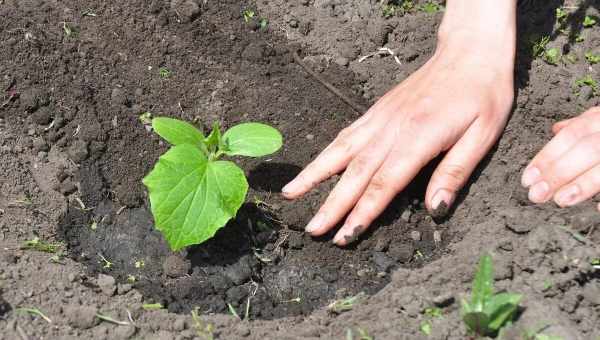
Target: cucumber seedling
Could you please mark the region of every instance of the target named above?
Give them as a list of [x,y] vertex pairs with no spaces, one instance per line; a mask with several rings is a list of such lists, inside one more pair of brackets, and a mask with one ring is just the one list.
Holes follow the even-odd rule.
[[233,162],[221,160],[221,156],[238,156],[259,157],[275,153],[282,145],[282,136],[275,128],[259,123],[245,123],[234,126],[222,134],[219,125],[215,123],[210,134],[206,137],[192,125],[180,120],[162,117],[152,119],[152,126],[155,132],[170,143],[172,147],[160,157],[154,168],[142,181],[148,190],[151,208],[157,230],[162,232],[172,250],[176,251],[188,245],[199,244],[209,239],[235,215],[245,200],[248,188],[248,184],[243,170]]
[[470,301],[462,299],[462,314],[463,320],[469,331],[481,336],[495,335],[508,322],[512,320],[516,312],[522,296],[519,294],[505,292],[499,293],[494,293],[493,281],[494,279],[494,270],[491,256],[486,254],[480,258],[478,270],[473,281]]

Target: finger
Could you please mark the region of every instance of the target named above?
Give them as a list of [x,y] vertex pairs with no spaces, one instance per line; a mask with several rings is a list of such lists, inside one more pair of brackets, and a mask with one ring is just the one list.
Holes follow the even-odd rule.
[[570,183],[561,188],[554,196],[554,200],[559,206],[564,207],[572,206],[591,198],[600,192],[600,164],[599,164],[585,172]]
[[566,151],[570,149],[582,138],[590,134],[600,130],[600,119],[592,119],[588,116],[575,120],[570,124],[566,126],[549,142],[542,149],[533,159],[522,174],[521,182],[524,187],[529,187],[541,180],[541,168],[550,168],[550,164],[563,155]]
[[535,203],[543,203],[551,199],[555,192],[581,175],[598,164],[600,164],[600,133],[595,133],[583,138],[570,149],[554,161],[539,168],[541,175],[540,179],[537,183],[530,187],[529,194],[529,199]]
[[486,154],[498,138],[498,132],[494,133],[490,133],[490,129],[486,123],[481,119],[476,119],[457,142],[452,146],[434,172],[427,188],[425,199],[426,206],[430,212],[435,215],[445,215],[448,209],[453,203],[457,193],[465,184],[477,165]]
[[[333,242],[341,246],[351,243],[370,226],[374,219],[380,215],[391,201],[418,173],[424,166],[440,152],[441,148],[434,143],[426,143],[416,138],[402,138],[395,144],[382,165],[373,176],[364,192],[347,218],[344,225],[335,236]],[[404,136],[410,136],[406,132]]]
[[600,114],[600,107],[595,107],[586,111],[582,114],[580,116],[567,119],[558,122],[553,125],[552,130],[553,133],[556,134],[565,127],[570,124],[575,120],[582,117],[591,117]]
[[598,203],[598,207],[597,207],[600,212],[600,203]]
[[298,198],[326,179],[337,173],[342,171],[356,154],[370,139],[380,127],[380,123],[370,119],[371,115],[365,115],[350,126],[341,131],[333,142],[325,149],[320,153],[318,157],[314,160],[289,183],[282,188],[282,193],[285,198],[292,199]]
[[575,118],[566,119],[558,122],[556,123],[552,126],[552,130],[553,134],[557,135],[560,131],[561,130],[568,125],[573,122],[573,120],[577,119],[579,117],[575,117]]
[[386,133],[380,138],[374,137],[372,141],[351,161],[341,178],[315,216],[307,225],[306,230],[314,236],[318,236],[324,234],[328,231],[340,221],[356,203],[369,183],[370,180],[385,159],[394,141],[395,134],[391,133]]

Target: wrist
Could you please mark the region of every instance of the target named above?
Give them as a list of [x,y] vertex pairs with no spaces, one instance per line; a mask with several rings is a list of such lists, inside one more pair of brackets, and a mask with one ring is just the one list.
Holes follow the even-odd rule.
[[448,0],[444,18],[438,31],[438,44],[436,53],[455,51],[460,54],[467,54],[476,56],[480,55],[494,62],[506,67],[514,67],[514,61],[516,50],[516,6],[517,0]]

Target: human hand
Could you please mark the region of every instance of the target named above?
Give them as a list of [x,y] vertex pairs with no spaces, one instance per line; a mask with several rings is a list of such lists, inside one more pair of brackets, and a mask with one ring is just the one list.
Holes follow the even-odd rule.
[[427,163],[443,152],[447,152],[435,171],[428,185],[425,203],[430,211],[450,206],[476,166],[496,141],[506,123],[513,101],[514,48],[509,39],[507,53],[498,53],[498,49],[490,48],[483,37],[455,34],[452,40],[439,42],[435,55],[421,68],[384,96],[359,119],[339,133],[336,139],[290,183],[281,190],[286,198],[295,199],[312,189],[320,182],[345,169],[339,181],[317,213],[305,229],[314,236],[324,235],[349,213],[343,226],[334,237],[334,243],[342,246],[351,242],[371,224],[390,202],[417,174]]
[[[600,107],[594,107],[577,117],[561,121],[555,124],[552,129],[555,135],[549,143],[535,156],[522,175],[522,185],[529,188],[529,199],[535,203],[543,203],[552,199],[561,207],[571,206],[591,198],[600,192]],[[600,210],[600,203],[597,208]]]

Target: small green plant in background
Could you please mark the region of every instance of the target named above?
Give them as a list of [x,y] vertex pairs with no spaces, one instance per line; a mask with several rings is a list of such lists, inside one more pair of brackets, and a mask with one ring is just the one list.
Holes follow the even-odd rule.
[[529,330],[525,331],[522,335],[523,340],[566,340],[561,337],[552,335],[542,334],[542,332],[546,330],[551,325],[544,325],[546,326],[539,327],[535,330]]
[[491,256],[486,254],[481,257],[479,261],[479,265],[472,285],[472,289],[470,301],[462,300],[462,314],[463,320],[469,331],[480,336],[488,336],[497,334],[500,329],[513,319],[522,296],[518,294],[504,292],[495,294],[493,285],[494,275],[494,270]]
[[352,310],[355,305],[360,302],[363,301],[366,295],[362,291],[356,295],[335,301],[328,305],[327,310],[334,314],[340,314],[346,311]]
[[164,67],[160,67],[158,70],[158,73],[161,78],[166,78],[170,77],[172,73],[168,68]]
[[21,249],[32,250],[48,253],[55,253],[60,250],[63,245],[60,243],[49,243],[39,239],[39,236],[25,242],[21,247]]
[[214,340],[214,327],[212,324],[206,323],[202,320],[200,316],[199,317],[198,306],[191,311],[192,318],[194,325],[195,330],[196,328],[196,332],[199,337],[204,340]]
[[439,3],[432,1],[427,1],[427,2],[423,4],[418,6],[418,9],[426,13],[431,14],[435,13],[442,10],[444,8]]
[[547,44],[551,41],[549,36],[544,36],[540,38],[538,39],[540,40],[532,41],[532,56],[535,58],[542,57],[545,53]]
[[396,15],[404,15],[414,9],[414,5],[413,1],[409,0],[404,0],[401,4],[397,1],[390,1],[382,6],[382,13],[385,18],[389,18]]
[[565,22],[568,16],[568,13],[564,8],[560,7],[558,9],[557,7],[555,13],[556,23],[560,26],[562,26]]
[[65,37],[69,38],[73,38],[77,37],[78,33],[78,30],[73,26],[66,22],[63,22],[63,26],[62,26]]
[[600,55],[597,55],[591,52],[586,52],[585,55],[586,60],[592,65],[599,63],[600,63]]
[[252,18],[254,18],[256,14],[255,13],[254,11],[250,9],[247,9],[242,12],[242,13],[244,20],[247,24]]
[[600,88],[597,81],[590,75],[589,74],[584,77],[577,80],[575,83],[577,90],[583,88],[583,87],[587,87],[591,88],[593,96],[594,95],[598,95],[600,91]]
[[544,53],[543,59],[548,63],[552,65],[558,65],[559,62],[561,58],[560,52],[559,52],[558,48],[548,48]]
[[441,318],[443,317],[443,313],[442,309],[435,307],[429,307],[431,308],[426,308],[424,312],[423,313],[425,317],[425,321],[424,319],[420,324],[420,331],[425,335],[429,336],[431,333],[433,329],[433,320],[436,319]]
[[176,251],[188,245],[199,244],[209,239],[235,215],[245,200],[248,186],[244,171],[233,162],[221,160],[221,156],[238,156],[259,157],[275,153],[282,145],[282,136],[275,128],[259,123],[246,123],[237,125],[222,133],[219,124],[214,124],[211,132],[207,137],[192,125],[180,120],[162,117],[152,119],[152,129],[173,146],[166,153],[162,155],[152,171],[142,180],[148,190],[151,207],[157,229],[162,232],[172,250]]
[[583,27],[588,28],[593,27],[597,22],[598,21],[594,18],[590,16],[585,16],[583,23]]
[[356,327],[357,337],[354,336],[354,332],[352,328],[347,329],[346,332],[346,337],[345,335],[346,340],[374,340],[374,338],[368,334],[368,332],[362,328]]

